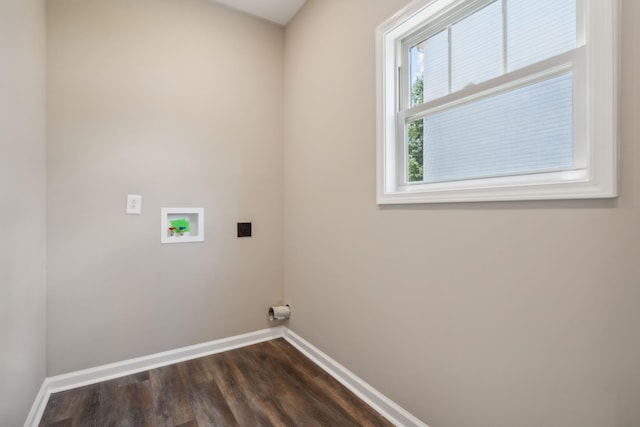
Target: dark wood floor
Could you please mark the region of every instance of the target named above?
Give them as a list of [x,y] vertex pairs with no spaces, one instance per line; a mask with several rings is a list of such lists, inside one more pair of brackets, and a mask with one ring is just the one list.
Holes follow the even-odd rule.
[[317,366],[282,338],[231,351],[201,358],[51,395],[40,425],[45,427],[78,426],[182,426],[239,426],[243,427],[266,426],[393,426],[391,424]]

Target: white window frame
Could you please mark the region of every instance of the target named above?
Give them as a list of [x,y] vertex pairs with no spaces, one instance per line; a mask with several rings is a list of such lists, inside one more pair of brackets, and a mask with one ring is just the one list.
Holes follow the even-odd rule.
[[[403,58],[403,40],[424,28],[425,24],[452,9],[461,7],[479,0],[416,0],[378,27],[376,31],[377,65],[377,204],[439,203],[489,201],[611,198],[617,196],[618,132],[617,106],[618,68],[618,37],[619,7],[618,0],[578,0],[579,19],[584,19],[584,34],[578,34],[578,50],[562,55],[505,75],[502,85],[492,93],[503,91],[505,86],[514,87],[570,69],[581,67],[579,73],[574,73],[574,137],[575,167],[571,170],[523,175],[433,183],[408,183],[406,177],[405,119],[416,113],[416,108],[400,108],[409,91],[401,86],[400,71]],[[487,88],[481,84],[449,95],[438,101],[434,108],[450,107],[457,103],[490,96],[495,85]]]

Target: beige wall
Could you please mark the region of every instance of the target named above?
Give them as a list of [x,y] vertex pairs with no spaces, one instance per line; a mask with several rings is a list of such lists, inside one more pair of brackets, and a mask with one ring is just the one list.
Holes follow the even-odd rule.
[[[283,28],[198,0],[48,0],[47,4],[48,186],[48,248],[47,297],[48,376],[257,330],[268,327],[267,306],[282,299],[282,234]],[[204,207],[206,212],[205,243],[160,245],[160,207]],[[143,213],[139,217],[124,214],[126,194],[143,195]],[[253,221],[254,237],[245,240],[236,238],[236,222]]]
[[640,98],[639,41],[640,4],[635,0],[622,0],[621,168],[620,197],[616,200],[590,201],[493,203],[380,207],[375,204],[375,113],[374,28],[406,4],[408,0],[310,0],[286,30],[285,95],[285,296],[295,311],[289,326],[432,427],[630,427],[640,425],[640,261],[640,195],[638,105]]
[[0,242],[0,425],[12,427],[22,425],[45,376],[45,144],[44,75],[45,53],[44,1],[40,0],[1,0],[0,5],[0,221],[2,227]]
[[[374,29],[408,0],[310,0],[286,31],[274,26],[198,0],[116,0],[112,1],[48,0],[48,299],[48,376],[268,327],[264,307],[281,298],[283,274],[285,298],[295,309],[289,326],[431,426],[635,427],[640,424],[640,341],[637,330],[640,319],[640,186],[637,114],[640,97],[639,4],[633,0],[622,0],[621,195],[618,200],[385,207],[375,205],[375,138]],[[33,276],[2,282],[0,301],[17,290],[41,296],[41,251],[31,251],[43,242],[37,211],[42,215],[38,127],[21,125],[20,117],[41,124],[37,111],[18,116],[14,102],[0,101],[2,128],[33,142],[35,150],[8,158],[11,166],[0,168],[2,195],[16,198],[27,186],[6,184],[24,177],[39,184],[29,202],[31,245],[13,237],[0,247],[7,254],[22,247],[23,255],[8,266]],[[203,206],[208,213],[205,243],[168,246],[158,244],[160,206]],[[5,339],[7,322],[0,323],[1,343],[34,349],[34,360],[20,360],[20,366],[32,367],[25,395],[31,396],[42,377],[42,352],[32,338],[43,332],[37,317],[45,310],[37,300],[12,307],[11,322],[21,324],[17,337]],[[37,91],[37,43],[32,42],[35,66],[17,68],[17,75],[35,84],[16,86]],[[143,216],[123,214],[126,193],[143,194]],[[252,239],[235,239],[235,222],[253,220],[256,234]],[[0,33],[0,53],[26,57]],[[37,108],[37,94],[26,94],[27,108]],[[2,24],[0,31],[28,31]],[[1,74],[0,85],[15,81]],[[20,350],[0,357],[23,356]]]

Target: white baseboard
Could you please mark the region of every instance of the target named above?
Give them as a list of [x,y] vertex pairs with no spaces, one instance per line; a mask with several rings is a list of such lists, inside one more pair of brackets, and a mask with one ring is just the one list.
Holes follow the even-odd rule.
[[377,411],[391,422],[397,426],[410,427],[429,427],[407,411],[391,400],[323,352],[289,329],[284,329],[284,336],[285,339],[338,381]]
[[53,393],[96,383],[172,364],[234,349],[278,338],[284,335],[283,327],[276,327],[199,344],[105,365],[48,378],[50,382],[50,391]]
[[51,394],[108,380],[172,364],[279,338],[284,338],[319,366],[395,425],[406,427],[429,427],[324,353],[284,326],[272,328],[163,352],[88,369],[46,378],[33,404],[23,427],[37,427],[44,413],[45,408]]
[[46,377],[36,397],[25,422],[23,427],[35,427],[39,425],[41,419],[45,409],[51,393],[48,389],[48,380]]
[[210,355],[250,345],[283,337],[284,333],[284,327],[280,326],[272,328],[172,350],[132,359],[83,370],[46,378],[36,398],[26,421],[23,427],[36,427],[40,422],[50,395],[54,393],[88,385],[180,362]]

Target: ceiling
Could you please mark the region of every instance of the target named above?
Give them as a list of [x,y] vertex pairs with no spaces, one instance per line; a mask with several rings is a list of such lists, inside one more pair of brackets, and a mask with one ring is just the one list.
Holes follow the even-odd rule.
[[215,2],[246,13],[263,18],[281,25],[286,25],[307,0],[212,0]]

